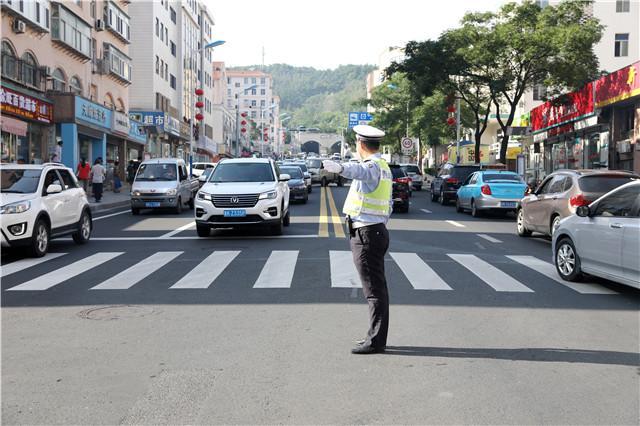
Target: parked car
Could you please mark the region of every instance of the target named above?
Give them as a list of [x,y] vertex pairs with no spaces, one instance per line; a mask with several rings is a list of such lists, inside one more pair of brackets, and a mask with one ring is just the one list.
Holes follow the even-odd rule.
[[399,164],[411,179],[412,186],[416,191],[421,191],[423,184],[423,176],[422,172],[418,166],[414,164]]
[[562,219],[575,213],[578,207],[587,205],[613,189],[640,177],[632,173],[621,171],[597,170],[561,170],[551,174],[544,179],[535,191],[522,199],[520,207],[517,212],[517,234],[524,237],[530,236],[532,232],[538,232],[548,236],[552,235]]
[[176,213],[181,213],[184,205],[188,205],[190,209],[194,209],[194,200],[199,187],[198,178],[192,178],[188,176],[187,170],[184,160],[172,158],[162,158],[143,161],[138,170],[131,189],[131,214],[138,215],[141,209],[170,208]]
[[73,171],[58,163],[48,163],[40,165],[25,165],[13,164],[0,166],[0,187],[1,243],[2,247],[26,247],[32,256],[41,257],[47,253],[51,239],[71,235],[76,244],[83,244],[90,240],[92,229],[92,216],[86,194],[75,178]]
[[462,182],[466,180],[468,176],[481,169],[479,165],[462,165],[447,163],[441,167],[437,176],[432,182],[430,187],[431,191],[431,201],[435,202],[439,201],[443,205],[447,204],[447,202],[456,198],[458,190]]
[[206,168],[204,172],[198,177],[199,188],[201,188],[208,180],[210,176],[214,169],[213,167],[209,167],[211,168]]
[[608,193],[588,206],[583,205],[576,207],[577,214],[562,220],[553,235],[553,256],[558,274],[566,281],[578,281],[584,273],[604,278],[640,289],[640,181],[636,180],[621,186]]
[[339,186],[343,186],[344,180],[338,173],[329,172],[323,167],[321,158],[312,158],[308,159],[306,163],[311,177],[312,183],[320,183],[322,186],[326,186],[330,183],[335,183]]
[[390,164],[389,166],[391,170],[393,179],[392,193],[393,207],[393,211],[396,212],[408,213],[410,204],[409,200],[410,194],[410,186],[411,180],[401,166]]
[[295,165],[284,165],[280,167],[280,173],[289,175],[291,179],[287,182],[289,187],[290,192],[289,201],[300,201],[305,205],[308,201],[308,191],[304,179],[303,173],[299,166]]
[[513,172],[498,170],[481,170],[473,173],[465,180],[457,191],[456,208],[457,212],[471,211],[472,216],[476,217],[480,216],[482,212],[491,210],[506,213],[510,211],[516,211],[525,193],[527,186],[519,175]]
[[296,161],[292,162],[284,162],[283,165],[288,165],[292,164],[297,166],[300,167],[303,173],[305,184],[307,187],[308,193],[312,193],[312,182],[311,175],[305,162],[303,161]]
[[[190,171],[191,171],[191,175],[198,177],[203,173],[206,169],[215,167],[216,163],[206,162],[193,162]],[[189,169],[189,167],[186,168]]]
[[269,227],[274,235],[282,234],[282,226],[289,226],[290,221],[289,210],[289,188],[287,182],[291,177],[286,174],[281,174],[279,168],[272,159],[267,159],[245,158],[247,159],[230,159],[222,160],[216,167],[207,183],[201,188],[197,195],[195,215],[197,234],[201,237],[208,237],[212,228],[231,227],[256,226]]

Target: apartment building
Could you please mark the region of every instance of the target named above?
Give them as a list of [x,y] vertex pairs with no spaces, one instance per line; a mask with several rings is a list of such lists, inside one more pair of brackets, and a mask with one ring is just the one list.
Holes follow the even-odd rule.
[[[394,62],[401,62],[405,59],[404,47],[391,46],[386,48],[378,55],[377,62],[377,68],[369,73],[366,78],[367,99],[371,99],[373,90],[380,85],[386,80],[384,74],[386,69]],[[368,108],[368,112],[374,113],[374,108],[369,105]]]
[[91,161],[101,156],[109,166],[126,161],[130,147],[134,148],[134,156],[146,144],[146,139],[138,124],[127,115],[129,102],[129,86],[131,82],[131,60],[128,53],[131,27],[128,12],[129,2],[109,0],[83,1],[28,1],[2,0],[0,4],[2,13],[2,90],[1,94],[2,114],[2,162],[40,163],[54,159],[74,168],[81,157]]
[[228,87],[227,70],[224,62],[213,61],[213,87],[212,108],[213,132],[212,139],[218,145],[218,154],[233,154],[236,128],[236,118],[235,103],[229,106],[228,99],[229,94]]

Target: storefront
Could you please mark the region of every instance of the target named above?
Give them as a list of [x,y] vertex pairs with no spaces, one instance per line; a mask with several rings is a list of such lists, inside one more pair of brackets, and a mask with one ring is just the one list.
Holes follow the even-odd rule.
[[3,81],[0,89],[1,121],[1,162],[33,164],[40,164],[50,160],[53,154],[58,154],[53,124],[53,116],[54,108],[51,101],[36,93],[25,89],[21,89],[9,83]]
[[145,157],[152,158],[184,158],[186,150],[185,137],[181,131],[181,123],[178,119],[160,111],[144,111],[136,110],[129,113],[130,119],[137,121],[142,127],[146,129],[149,136]]

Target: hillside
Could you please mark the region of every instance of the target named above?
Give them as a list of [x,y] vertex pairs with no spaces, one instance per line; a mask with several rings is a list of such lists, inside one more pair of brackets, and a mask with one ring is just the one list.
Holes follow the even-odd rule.
[[[295,127],[301,125],[308,127],[316,127],[324,131],[336,131],[347,124],[347,113],[355,108],[355,104],[366,96],[366,75],[376,67],[369,65],[344,65],[332,70],[320,70],[310,67],[297,67],[285,64],[274,64],[265,67],[264,71],[273,75],[274,85],[274,91],[281,97],[281,112],[288,112],[293,118],[285,124],[290,127]],[[260,69],[255,67],[244,67],[235,69]]]

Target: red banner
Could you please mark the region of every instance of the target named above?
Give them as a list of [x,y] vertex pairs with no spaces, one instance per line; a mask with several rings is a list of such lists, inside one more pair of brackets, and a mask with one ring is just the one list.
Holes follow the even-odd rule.
[[28,119],[45,123],[51,123],[53,119],[53,106],[51,103],[26,95],[5,87],[0,87],[0,102],[2,114],[6,113]]
[[593,114],[594,110],[593,81],[577,91],[566,94],[556,99],[547,102],[535,108],[531,112],[531,126],[533,132],[542,130],[575,120],[580,117]]
[[627,99],[631,97],[640,95],[640,61],[627,67],[611,73],[602,77],[596,81],[596,107],[599,108]]

